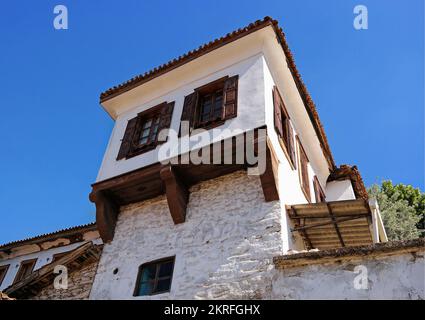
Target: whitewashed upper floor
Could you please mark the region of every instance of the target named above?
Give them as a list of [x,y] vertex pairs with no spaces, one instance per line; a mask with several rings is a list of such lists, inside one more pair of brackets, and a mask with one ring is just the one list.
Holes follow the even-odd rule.
[[[158,162],[159,146],[154,149],[129,158],[117,159],[129,119],[134,119],[137,115],[163,103],[174,103],[170,125],[170,130],[179,131],[185,97],[191,94],[194,90],[224,77],[238,76],[237,93],[237,115],[211,130],[190,138],[196,142],[196,148],[227,138],[240,131],[244,132],[266,126],[269,139],[279,163],[279,192],[281,200],[285,203],[305,203],[308,199],[315,203],[315,176],[328,201],[350,199],[354,199],[355,195],[350,180],[326,183],[331,170],[329,160],[325,155],[313,123],[310,117],[288,64],[288,60],[272,26],[267,26],[237,39],[133,88],[102,102],[104,108],[116,122],[114,126],[97,178],[98,182],[142,168]],[[296,164],[292,164],[279,139],[274,123],[275,113],[273,91],[275,85],[280,93],[292,125]],[[309,195],[302,189],[300,175],[300,145],[305,152],[308,162]],[[212,139],[203,139],[200,135],[207,135]],[[169,138],[166,144],[174,143]]]

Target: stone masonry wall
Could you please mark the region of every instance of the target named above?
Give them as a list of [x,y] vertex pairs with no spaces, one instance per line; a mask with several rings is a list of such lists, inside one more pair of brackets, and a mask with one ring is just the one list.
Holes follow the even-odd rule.
[[99,262],[95,262],[88,265],[79,270],[75,271],[69,275],[68,282],[68,289],[55,289],[52,284],[47,287],[43,288],[37,295],[31,298],[33,300],[83,300],[88,299],[95,275],[98,263]]
[[[394,255],[386,255],[381,257],[365,256],[360,259],[346,260],[328,264],[320,263],[316,265],[302,267],[274,270],[272,299],[392,299],[423,300],[425,296],[425,270],[424,253],[423,249],[416,253],[405,253]],[[364,283],[366,286],[359,285]]]
[[[271,299],[273,270],[272,258],[282,253],[281,226],[281,207],[279,201],[265,203],[259,176],[247,176],[246,172],[241,171],[199,184],[192,187],[187,211],[186,222],[176,225],[172,222],[165,196],[121,208],[113,241],[105,244],[90,297],[94,299],[210,299],[216,298],[229,299]],[[139,265],[144,263],[169,256],[175,256],[175,266],[170,292],[148,297],[133,297]]]

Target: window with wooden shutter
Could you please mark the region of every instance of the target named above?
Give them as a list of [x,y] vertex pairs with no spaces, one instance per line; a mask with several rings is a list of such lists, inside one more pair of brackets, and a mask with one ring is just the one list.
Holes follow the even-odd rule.
[[282,111],[281,106],[279,102],[279,98],[277,96],[278,92],[276,86],[273,91],[274,111],[274,125],[277,133],[279,137],[283,138],[283,132],[282,115]]
[[294,141],[293,128],[288,118],[287,124],[288,136],[287,140],[288,142],[288,149],[289,155],[291,162],[294,167],[295,170],[296,166],[296,160],[295,143]]
[[[174,100],[173,102],[167,103],[162,107],[161,112],[160,120],[159,124],[157,140],[157,144],[161,144],[166,142],[168,138],[168,132],[167,128],[168,129],[170,128],[174,106]],[[162,131],[166,129],[167,131]]]
[[[198,88],[192,93],[186,96],[184,102],[183,110],[181,118],[181,122],[185,121],[188,125],[189,135],[193,129],[200,128],[209,129],[221,125],[227,120],[237,116],[238,79],[238,75],[231,77],[225,77]],[[180,136],[186,133],[182,131],[182,125],[181,125],[179,134]]]
[[119,160],[127,157],[130,152],[131,148],[132,141],[138,119],[137,120],[137,117],[134,118],[129,120],[122,140],[119,152],[117,158],[117,160]]
[[224,84],[224,103],[222,119],[225,120],[236,117],[237,115],[237,107],[238,85],[238,75],[237,75],[226,79],[226,80]]
[[187,125],[187,129],[189,134],[192,132],[194,125],[194,120],[196,108],[199,97],[199,93],[196,91],[186,96],[185,96],[182,114],[181,119],[181,124],[179,132],[179,136],[181,136],[187,132],[182,132],[182,122],[185,121]]
[[314,190],[315,195],[316,203],[325,202],[325,195],[323,189],[322,189],[319,181],[317,177],[318,176],[314,176],[313,182]]
[[16,283],[31,274],[34,268],[37,259],[30,259],[32,260],[27,260],[22,262],[18,271],[17,275],[15,276],[14,283]]
[[2,284],[4,279],[9,268],[9,265],[3,265],[1,266],[0,267],[0,287]]
[[125,158],[127,159],[151,150],[155,149],[157,145],[166,141],[168,134],[160,140],[157,140],[162,130],[169,129],[171,122],[174,106],[174,102],[167,103],[165,102],[138,114],[138,116],[128,121],[127,125],[118,155],[117,160]]
[[274,86],[273,91],[274,115],[274,123],[275,129],[278,135],[280,143],[284,152],[288,159],[293,169],[296,169],[296,156],[294,140],[293,129],[290,119],[289,115],[286,109],[282,98],[276,86]]
[[311,202],[310,187],[309,183],[308,164],[309,161],[306,154],[304,149],[302,146],[301,141],[297,138],[299,149],[299,157],[300,165],[299,172],[301,188],[302,189],[305,196],[308,201]]

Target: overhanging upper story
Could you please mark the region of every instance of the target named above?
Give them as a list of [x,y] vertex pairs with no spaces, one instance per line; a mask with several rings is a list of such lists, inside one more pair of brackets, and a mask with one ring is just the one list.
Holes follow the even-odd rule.
[[[109,90],[101,95],[101,104],[116,122],[96,181],[101,181],[157,162],[159,147],[132,158],[116,161],[128,121],[134,118],[139,114],[161,104],[174,102],[170,125],[170,129],[179,131],[185,97],[191,94],[194,90],[224,77],[238,76],[237,101],[237,115],[216,128],[247,131],[266,125],[266,110],[272,115],[272,94],[270,86],[276,85],[279,89],[296,132],[302,142],[311,163],[314,163],[320,181],[325,184],[330,171],[335,165],[319,119],[313,103],[301,81],[281,30],[277,27],[277,22],[269,18],[265,19],[238,30],[178,58],[146,74],[130,80],[124,84]],[[214,141],[231,136],[230,132],[212,137]]]
[[[343,200],[367,197],[361,178],[357,179],[353,171],[331,175],[342,170],[336,168],[325,134],[314,104],[300,77],[282,31],[274,20],[268,17],[226,35],[144,74],[102,93],[101,105],[116,122],[90,198],[97,206],[97,221],[103,240],[112,239],[112,231],[120,205],[136,202],[166,193],[172,216],[176,223],[184,221],[184,214],[188,197],[188,187],[201,180],[208,179],[240,169],[247,169],[246,163],[240,164],[188,166],[164,166],[158,159],[179,159],[188,152],[228,141],[238,136],[245,136],[252,132],[257,134],[259,129],[267,129],[267,171],[260,176],[266,202],[280,198],[285,204]],[[190,135],[189,143],[176,146],[177,142]],[[162,129],[168,129],[164,139],[159,138]],[[272,168],[275,163],[281,164],[283,169]],[[285,185],[280,188],[278,178],[285,181]],[[233,155],[238,147],[233,146]],[[185,120],[188,127],[182,127]]]

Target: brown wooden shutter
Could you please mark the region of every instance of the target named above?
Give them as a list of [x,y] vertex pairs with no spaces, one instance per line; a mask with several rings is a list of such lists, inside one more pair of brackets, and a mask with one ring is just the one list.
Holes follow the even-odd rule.
[[325,196],[323,190],[320,185],[320,183],[318,180],[317,176],[314,176],[313,184],[314,188],[314,190],[316,201],[317,203],[326,201],[325,200]]
[[276,131],[280,137],[283,137],[283,130],[282,117],[282,113],[280,101],[280,96],[278,90],[276,86],[274,86],[273,91],[274,114],[274,124]]
[[318,177],[314,176],[313,185],[314,189],[315,197],[317,203],[320,202],[321,202],[320,194],[317,178]]
[[[174,101],[169,103],[165,103],[163,107],[161,109],[161,116],[158,131],[159,134],[163,129],[169,129],[171,122],[174,106],[175,102]],[[167,133],[167,137],[165,140],[161,141],[156,140],[159,144],[164,143],[166,142],[168,138],[168,134]],[[157,138],[158,140],[158,135]]]
[[[196,109],[197,102],[199,94],[196,91],[192,93],[185,97],[182,114],[181,118],[181,122],[184,121],[188,121],[189,123],[189,133],[191,132],[194,126],[194,122]],[[181,126],[180,124],[179,136],[181,136]]]
[[293,129],[289,119],[287,119],[287,128],[288,132],[287,136],[288,140],[288,152],[294,168],[296,168],[296,157],[295,146],[294,142]]
[[298,140],[299,144],[300,156],[301,184],[303,188],[308,201],[311,202],[310,189],[309,183],[308,166],[308,159],[300,141]]
[[132,141],[136,127],[138,120],[137,116],[134,118],[129,120],[123,137],[118,155],[116,159],[117,160],[119,160],[125,158],[128,154],[130,152],[131,146]]
[[223,95],[224,93],[223,99],[223,103],[224,103],[222,119],[225,120],[236,117],[237,115],[237,107],[238,85],[238,75],[226,79],[224,86]]

